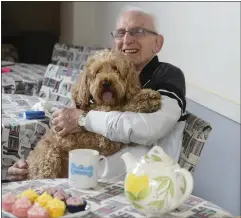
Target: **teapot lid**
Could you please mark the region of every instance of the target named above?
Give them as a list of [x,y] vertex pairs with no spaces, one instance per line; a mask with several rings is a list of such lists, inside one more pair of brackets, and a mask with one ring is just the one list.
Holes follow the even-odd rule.
[[175,160],[170,156],[165,153],[161,146],[154,146],[148,153],[145,157],[151,158],[154,161],[158,161],[166,163],[169,165],[171,165],[175,164]]

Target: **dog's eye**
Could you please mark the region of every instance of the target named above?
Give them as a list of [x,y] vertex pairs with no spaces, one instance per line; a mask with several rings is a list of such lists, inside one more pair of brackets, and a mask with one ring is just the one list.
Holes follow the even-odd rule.
[[114,71],[117,71],[117,67],[113,65],[111,66]]

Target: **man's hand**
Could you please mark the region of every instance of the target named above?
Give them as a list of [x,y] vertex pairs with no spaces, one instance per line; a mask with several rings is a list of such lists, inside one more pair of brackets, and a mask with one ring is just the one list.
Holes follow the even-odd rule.
[[81,131],[78,124],[78,119],[81,114],[83,114],[84,111],[79,109],[71,108],[66,108],[55,111],[53,114],[53,117],[52,124],[55,130],[59,135],[60,136],[64,136],[71,133],[76,133]]
[[27,162],[21,159],[19,160],[12,166],[8,169],[8,176],[7,180],[8,179],[11,181],[19,181],[23,180],[27,178],[28,170],[28,166]]

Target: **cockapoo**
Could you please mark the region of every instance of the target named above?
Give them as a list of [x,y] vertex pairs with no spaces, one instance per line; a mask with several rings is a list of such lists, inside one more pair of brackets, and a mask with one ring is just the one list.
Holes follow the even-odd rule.
[[[125,55],[120,52],[106,50],[98,52],[88,59],[83,71],[80,75],[80,79],[76,84],[72,91],[72,97],[76,107],[87,112],[91,110],[108,111],[126,111],[148,113],[154,112],[161,108],[161,96],[159,92],[148,89],[141,89],[138,75],[132,62]],[[30,154],[27,160],[29,167],[29,179],[64,178],[68,177],[68,156],[70,150],[83,148],[88,149],[93,149],[99,151],[101,155],[107,156],[115,153],[125,146],[131,146],[121,143],[111,141],[100,135],[83,130],[78,133],[70,134],[63,137],[58,136],[53,127],[52,129],[44,135],[35,148]]]

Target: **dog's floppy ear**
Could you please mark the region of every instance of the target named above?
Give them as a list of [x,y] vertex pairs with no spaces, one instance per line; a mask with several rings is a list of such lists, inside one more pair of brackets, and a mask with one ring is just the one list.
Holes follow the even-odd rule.
[[139,77],[133,65],[131,64],[130,63],[129,71],[127,75],[127,80],[126,78],[127,84],[127,88],[126,92],[127,100],[129,100],[141,90],[141,87]]
[[85,110],[89,105],[90,103],[90,95],[89,88],[87,82],[87,72],[85,69],[80,75],[78,80],[74,87],[73,86],[72,93],[72,97],[75,103],[76,107],[77,108]]

